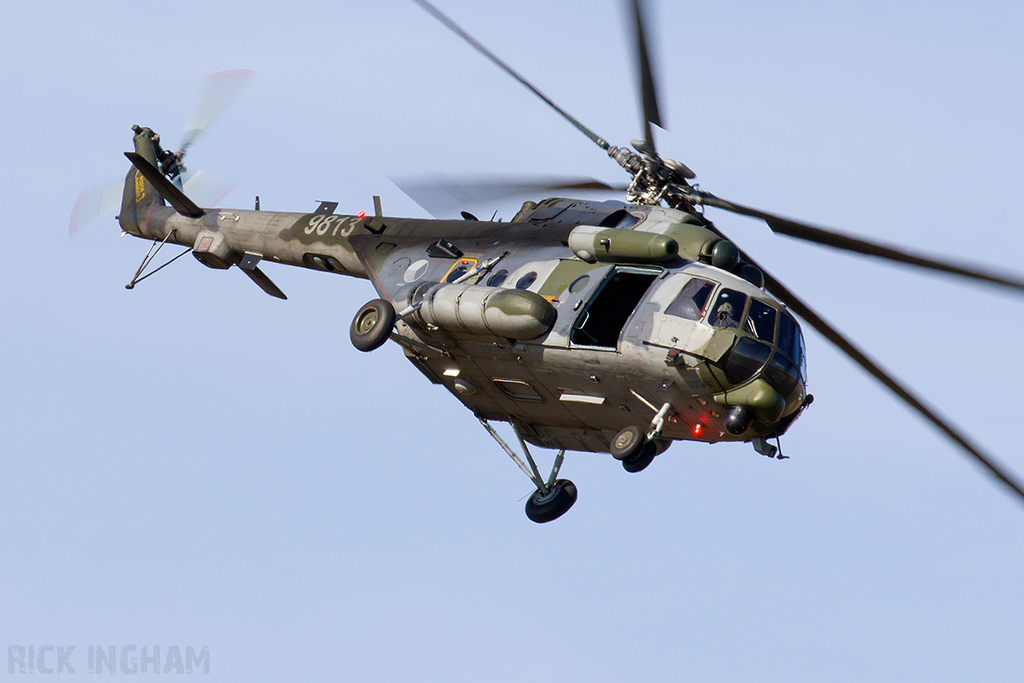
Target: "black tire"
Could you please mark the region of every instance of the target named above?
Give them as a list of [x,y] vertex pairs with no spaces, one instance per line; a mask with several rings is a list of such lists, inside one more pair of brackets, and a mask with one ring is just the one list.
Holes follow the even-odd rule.
[[660,455],[666,451],[674,442],[670,439],[662,437],[655,437],[652,441],[656,444],[656,449],[655,456]]
[[644,433],[639,427],[633,426],[629,426],[619,431],[613,438],[611,442],[610,452],[615,459],[624,461],[634,456],[639,453],[646,442]]
[[539,490],[535,490],[526,501],[525,511],[528,518],[535,523],[544,523],[552,521],[565,514],[577,500],[578,491],[574,483],[568,480],[558,479],[554,484],[547,495],[542,495]]
[[658,445],[654,442],[645,440],[642,448],[634,455],[622,461],[623,468],[628,472],[633,473],[637,473],[647,468],[658,453]]
[[391,303],[382,299],[376,299],[370,301],[363,306],[355,316],[350,327],[350,338],[353,345],[360,351],[367,352],[377,349],[387,341],[393,329],[396,318],[396,311]]

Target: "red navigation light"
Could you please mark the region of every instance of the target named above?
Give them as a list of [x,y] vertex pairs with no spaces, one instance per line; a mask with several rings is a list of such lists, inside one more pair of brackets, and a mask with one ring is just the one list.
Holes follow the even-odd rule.
[[705,427],[701,422],[698,422],[693,425],[692,429],[692,433],[694,437],[700,437],[704,431]]
[[365,218],[365,211],[360,211],[357,215],[358,218],[361,219]]

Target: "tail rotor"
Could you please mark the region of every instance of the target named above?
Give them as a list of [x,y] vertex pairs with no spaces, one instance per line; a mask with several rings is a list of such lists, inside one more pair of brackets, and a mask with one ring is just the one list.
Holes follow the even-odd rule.
[[[234,69],[213,74],[205,79],[199,100],[183,129],[183,139],[178,151],[164,150],[160,145],[160,136],[155,137],[157,157],[153,162],[180,190],[188,186],[189,195],[207,198],[212,202],[218,202],[230,190],[231,184],[214,179],[207,173],[200,171],[195,174],[188,173],[183,161],[190,148],[223,110],[255,76],[255,72],[243,69]],[[80,193],[69,219],[69,236],[73,238],[90,225],[113,214],[122,199],[122,183],[114,182],[89,188]],[[137,125],[132,127],[136,134],[142,129]]]

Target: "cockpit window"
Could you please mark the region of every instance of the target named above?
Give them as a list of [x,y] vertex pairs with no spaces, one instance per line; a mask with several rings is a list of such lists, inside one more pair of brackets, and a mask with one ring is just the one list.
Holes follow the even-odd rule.
[[685,285],[677,298],[666,308],[665,313],[671,315],[690,320],[700,320],[705,312],[707,303],[715,287],[713,282],[700,278],[694,278]]
[[725,357],[723,366],[728,381],[735,385],[741,384],[755,375],[765,364],[771,354],[771,347],[747,337],[741,337]]
[[791,358],[795,360],[799,359],[798,333],[795,321],[789,315],[784,315],[781,320],[778,345],[781,351]]
[[710,326],[726,328],[738,328],[742,319],[747,298],[745,294],[729,289],[723,289],[718,297],[709,319]]
[[772,358],[771,362],[765,372],[765,375],[771,385],[778,390],[781,395],[788,396],[796,386],[799,381],[799,375],[795,366],[783,356],[777,353]]
[[802,376],[806,379],[806,356],[803,337],[795,320],[788,313],[783,313],[780,318],[778,345],[779,349],[798,365]]
[[777,314],[776,309],[756,299],[752,299],[746,325],[749,332],[762,341],[773,342],[775,337],[775,326]]

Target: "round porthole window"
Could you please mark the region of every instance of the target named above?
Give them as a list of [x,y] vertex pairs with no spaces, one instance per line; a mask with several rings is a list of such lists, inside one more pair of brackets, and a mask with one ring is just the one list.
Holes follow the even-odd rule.
[[508,275],[508,271],[503,269],[491,275],[487,281],[487,285],[493,287],[497,287],[504,283]]
[[570,293],[578,293],[584,289],[589,284],[590,276],[588,275],[582,275],[573,281],[568,288]]
[[451,270],[448,275],[445,279],[445,282],[449,283],[453,282],[467,273],[469,269],[469,267],[465,265],[460,265]]
[[527,289],[537,281],[537,274],[535,271],[531,271],[520,278],[516,284],[516,289],[524,290]]

